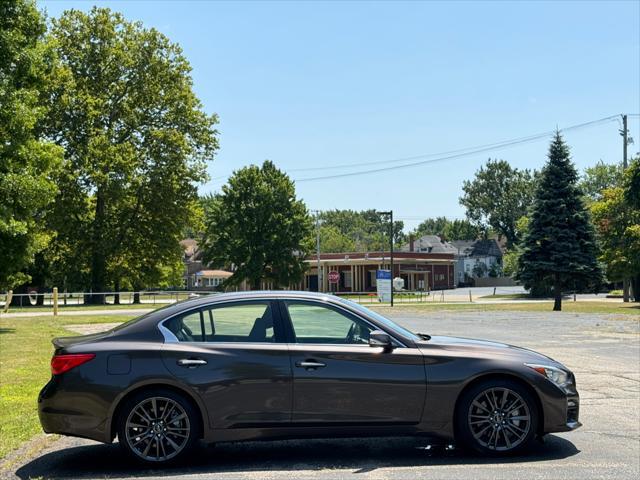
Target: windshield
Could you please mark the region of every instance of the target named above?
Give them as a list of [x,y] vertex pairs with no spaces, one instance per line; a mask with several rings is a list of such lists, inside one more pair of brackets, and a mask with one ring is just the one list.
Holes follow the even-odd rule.
[[389,319],[381,315],[374,311],[367,308],[356,302],[347,299],[339,298],[340,301],[347,304],[354,309],[373,318],[380,323],[400,333],[406,337],[414,340],[415,341],[419,341],[420,337]]

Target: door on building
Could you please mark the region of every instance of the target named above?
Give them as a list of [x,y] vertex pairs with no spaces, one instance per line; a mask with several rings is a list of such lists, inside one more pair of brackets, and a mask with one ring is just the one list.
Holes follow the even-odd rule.
[[309,286],[309,291],[313,291],[317,292],[319,291],[318,286],[319,285],[318,280],[318,275],[310,275],[308,276]]

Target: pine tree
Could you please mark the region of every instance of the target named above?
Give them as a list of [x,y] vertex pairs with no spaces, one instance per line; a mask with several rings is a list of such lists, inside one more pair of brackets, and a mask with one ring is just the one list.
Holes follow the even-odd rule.
[[540,289],[552,285],[555,300],[553,311],[561,311],[562,292],[570,290],[582,291],[600,286],[602,275],[598,263],[594,229],[582,199],[582,193],[577,185],[578,175],[570,159],[569,149],[558,131],[549,147],[548,162],[543,171],[536,191],[528,229],[522,243],[522,254],[520,258],[518,277],[527,288]]

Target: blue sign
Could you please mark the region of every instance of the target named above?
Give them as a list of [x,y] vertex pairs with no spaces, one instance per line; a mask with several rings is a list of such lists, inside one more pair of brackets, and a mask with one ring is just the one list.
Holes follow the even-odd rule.
[[376,270],[376,279],[379,280],[391,280],[391,271],[389,270]]

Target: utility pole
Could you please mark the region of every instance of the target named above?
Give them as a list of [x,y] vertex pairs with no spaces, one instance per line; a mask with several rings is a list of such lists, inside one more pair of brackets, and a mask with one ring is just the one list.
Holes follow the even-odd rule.
[[623,124],[623,130],[622,134],[623,138],[623,169],[627,170],[628,164],[627,157],[628,139],[627,116],[625,113],[623,116],[622,114]]
[[[623,170],[626,170],[628,166],[627,154],[628,146],[628,136],[627,119],[627,115],[623,113],[622,117],[623,125],[623,129],[619,132],[623,138]],[[623,280],[623,302],[628,303],[630,295],[630,283],[629,279],[625,277]]]
[[393,211],[391,210],[387,212],[378,212],[379,214],[384,215],[388,215],[390,219],[389,235],[390,237],[390,264],[391,282],[390,305],[392,308],[394,304],[394,289],[393,285],[394,273],[394,255],[393,232]]
[[322,278],[320,260],[320,239],[319,220],[319,216],[320,212],[317,210],[315,211],[316,217],[316,236],[317,258],[317,291],[320,292],[322,291]]

